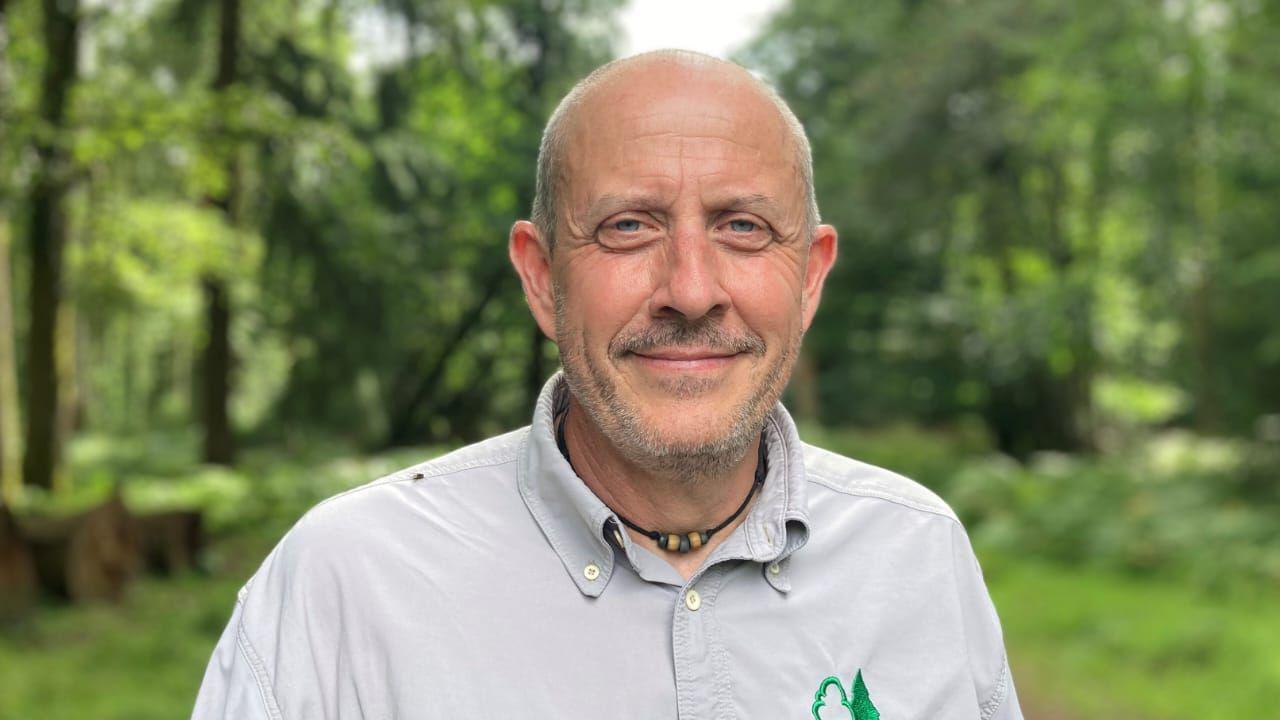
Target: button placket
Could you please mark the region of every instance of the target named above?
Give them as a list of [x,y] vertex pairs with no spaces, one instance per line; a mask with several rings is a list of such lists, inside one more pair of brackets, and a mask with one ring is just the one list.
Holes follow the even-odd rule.
[[726,693],[727,674],[723,666],[724,654],[711,610],[728,566],[722,564],[705,571],[676,598],[672,632],[673,663],[675,671],[678,718],[732,718],[734,712],[721,700]]

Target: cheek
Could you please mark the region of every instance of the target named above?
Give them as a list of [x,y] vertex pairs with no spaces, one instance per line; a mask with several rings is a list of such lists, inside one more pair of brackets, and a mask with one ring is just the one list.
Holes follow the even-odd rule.
[[771,262],[766,258],[755,258],[748,266],[740,268],[733,276],[730,292],[736,309],[749,329],[773,342],[790,337],[802,323],[801,305],[802,285],[800,277],[790,265]]
[[650,285],[651,269],[643,263],[633,262],[631,258],[614,256],[586,259],[567,273],[565,304],[566,321],[580,331],[583,344],[589,348],[604,348],[619,331],[644,311],[646,301],[653,294]]

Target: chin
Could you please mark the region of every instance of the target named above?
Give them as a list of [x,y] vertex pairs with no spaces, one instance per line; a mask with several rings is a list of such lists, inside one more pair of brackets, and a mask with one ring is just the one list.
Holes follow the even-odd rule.
[[744,451],[761,429],[764,418],[748,417],[748,404],[740,402],[732,405],[676,401],[672,407],[656,407],[652,405],[633,415],[635,422],[631,429],[642,446],[654,455],[692,456],[728,454],[735,455]]

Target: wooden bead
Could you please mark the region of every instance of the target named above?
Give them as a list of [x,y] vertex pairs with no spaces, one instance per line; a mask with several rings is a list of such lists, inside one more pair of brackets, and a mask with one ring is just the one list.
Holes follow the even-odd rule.
[[698,532],[689,532],[687,538],[691,549],[698,549],[703,545],[702,533]]
[[680,546],[680,536],[673,533],[667,536],[666,549],[669,551],[677,551]]

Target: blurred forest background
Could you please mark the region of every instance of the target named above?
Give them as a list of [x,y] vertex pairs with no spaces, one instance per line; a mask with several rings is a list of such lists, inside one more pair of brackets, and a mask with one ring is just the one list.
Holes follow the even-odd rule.
[[[65,528],[117,491],[131,514],[197,509],[207,536],[199,570],[132,582],[117,602],[0,601],[0,718],[185,718],[209,655],[241,585],[282,532],[317,499],[466,442],[527,423],[534,394],[557,365],[555,349],[533,326],[505,256],[506,229],[530,207],[538,136],[553,104],[576,79],[617,52],[616,0],[0,0],[0,541],[38,523]],[[735,57],[777,84],[811,133],[823,218],[840,228],[843,250],[787,399],[810,440],[915,477],[940,492],[966,520],[986,569],[1029,718],[1280,718],[1280,127],[1280,1],[1261,0],[793,0]],[[0,542],[0,585],[17,567]]]

